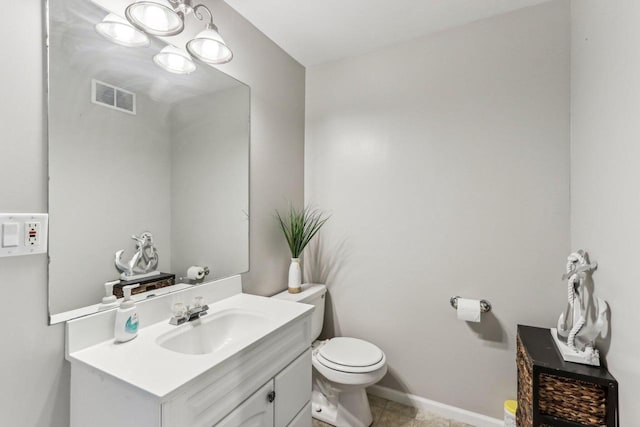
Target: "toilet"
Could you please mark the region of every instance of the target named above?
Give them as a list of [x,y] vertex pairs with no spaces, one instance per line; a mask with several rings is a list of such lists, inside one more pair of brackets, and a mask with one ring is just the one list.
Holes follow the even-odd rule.
[[304,284],[300,293],[292,294],[287,291],[277,294],[274,298],[309,304],[315,306],[311,321],[312,335],[312,363],[313,367],[312,417],[337,427],[369,427],[373,421],[365,389],[377,382],[387,373],[386,358],[384,352],[373,344],[361,339],[346,337],[338,337],[323,341],[316,341],[322,329],[324,318],[326,286],[321,284]]

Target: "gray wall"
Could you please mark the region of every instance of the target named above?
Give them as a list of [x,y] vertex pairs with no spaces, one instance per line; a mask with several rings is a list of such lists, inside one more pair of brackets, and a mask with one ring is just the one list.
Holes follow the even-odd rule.
[[[503,399],[516,397],[515,358],[516,323],[553,326],[562,308],[566,292],[560,280],[569,244],[569,3],[555,1],[475,23],[358,57],[307,69],[306,174],[305,200],[333,213],[319,242],[305,260],[307,278],[328,283],[330,295],[325,333],[361,337],[379,345],[388,356],[389,372],[382,385],[487,415],[501,417]],[[448,300],[453,295],[488,299],[495,309],[478,324],[459,322]]]
[[276,222],[275,209],[285,210],[290,202],[302,205],[304,188],[305,68],[303,67],[222,1],[204,1],[213,6],[218,26],[228,43],[233,43],[234,60],[220,69],[251,86],[250,221],[250,271],[243,275],[243,287],[245,292],[261,295],[272,295],[286,288],[290,254],[283,236]]
[[[221,1],[204,1],[214,8],[217,23],[236,55],[232,63],[220,68],[252,86],[251,221],[251,272],[243,277],[246,292],[270,294],[285,288],[289,254],[273,219],[273,209],[286,207],[287,200],[303,203],[304,69],[250,24]],[[69,370],[64,358],[64,325],[47,326],[47,264],[45,256],[0,258],[0,281],[5,289],[4,328],[3,337],[7,344],[0,353],[2,376],[0,383],[0,417],[3,425],[64,427],[68,425]],[[11,58],[12,67],[0,67],[0,132],[4,167],[0,169],[0,211],[47,212],[47,183],[45,117],[46,109],[43,85],[44,66],[43,9],[41,1],[29,0],[20,3],[20,19],[10,19],[0,29],[0,45],[4,58]]]
[[573,249],[584,248],[599,265],[594,277],[595,294],[609,301],[611,313],[611,336],[604,347],[609,368],[620,382],[621,426],[640,426],[640,409],[637,393],[640,388],[640,341],[638,337],[638,313],[637,302],[640,297],[640,274],[636,266],[640,228],[640,166],[640,122],[637,115],[640,110],[640,58],[637,54],[640,31],[637,20],[640,15],[640,3],[632,0],[609,2],[590,0],[572,1],[572,87],[571,104],[572,108],[571,175],[572,196],[571,211],[571,241]]

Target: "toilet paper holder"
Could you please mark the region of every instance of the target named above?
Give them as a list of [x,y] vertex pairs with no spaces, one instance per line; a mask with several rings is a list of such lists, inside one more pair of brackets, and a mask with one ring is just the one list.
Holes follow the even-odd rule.
[[[490,311],[491,311],[492,307],[490,302],[486,300],[482,299],[480,302],[481,313],[486,313]],[[458,300],[459,296],[455,296],[450,298],[450,304],[453,308],[457,310]]]

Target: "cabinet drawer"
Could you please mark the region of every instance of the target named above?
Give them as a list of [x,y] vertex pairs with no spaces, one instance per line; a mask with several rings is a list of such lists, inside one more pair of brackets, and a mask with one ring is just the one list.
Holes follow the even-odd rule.
[[275,427],[286,427],[291,421],[310,400],[312,388],[311,377],[312,373],[311,358],[311,349],[308,349],[303,353],[288,366],[275,376],[276,403],[275,408]]

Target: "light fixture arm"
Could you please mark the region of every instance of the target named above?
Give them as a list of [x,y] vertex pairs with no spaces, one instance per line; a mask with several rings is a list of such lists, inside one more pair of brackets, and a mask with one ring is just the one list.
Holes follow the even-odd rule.
[[174,10],[179,11],[185,14],[186,15],[192,11],[193,9],[192,4],[192,0],[168,0],[171,5],[174,9]]
[[213,22],[213,15],[211,11],[208,7],[203,4],[199,4],[193,7],[194,16],[195,14],[196,18],[202,21],[206,21],[204,16],[201,12],[201,9],[205,9],[208,14],[210,19],[207,25],[207,28],[213,28],[217,30],[217,29]]

